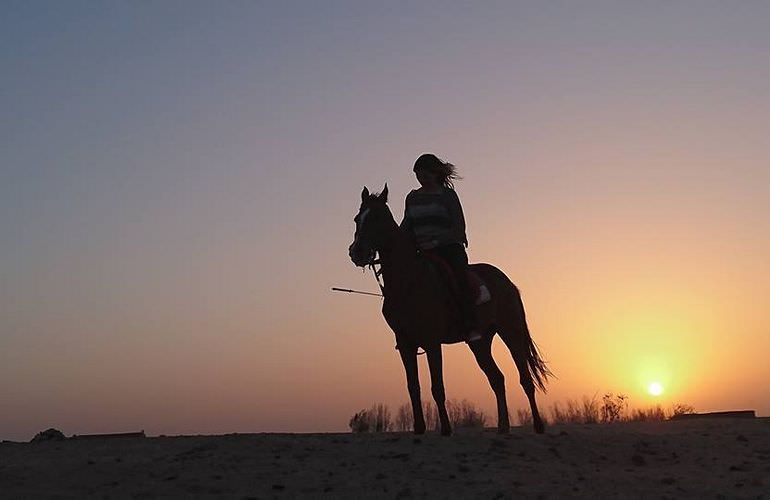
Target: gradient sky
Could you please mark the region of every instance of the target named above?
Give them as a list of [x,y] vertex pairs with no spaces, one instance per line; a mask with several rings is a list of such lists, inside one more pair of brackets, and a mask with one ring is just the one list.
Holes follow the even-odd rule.
[[[557,376],[540,406],[608,391],[625,392],[635,407],[684,401],[703,411],[746,408],[770,415],[770,266],[770,140],[769,3],[684,1],[672,2],[75,2],[3,1],[0,15],[0,439],[26,439],[52,425],[68,434],[144,430],[150,434],[345,430],[351,414],[378,401],[396,405],[407,400],[403,372],[377,298],[330,293],[331,285],[376,290],[372,277],[353,267],[347,256],[362,185],[378,191],[387,180],[394,212],[400,221],[405,193],[416,186],[410,167],[419,154],[431,151],[457,164],[464,179],[457,184],[468,222],[471,260],[496,263],[520,286],[534,337]],[[444,348],[447,397],[473,400],[490,412],[493,395],[466,347],[457,344]],[[526,404],[513,363],[497,340],[495,347],[513,409]],[[644,389],[651,380],[664,384],[665,394],[653,399]],[[423,397],[430,394],[422,359]]]

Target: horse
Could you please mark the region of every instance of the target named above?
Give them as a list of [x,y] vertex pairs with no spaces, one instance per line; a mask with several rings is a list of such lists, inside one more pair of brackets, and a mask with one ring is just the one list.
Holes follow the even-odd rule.
[[[396,338],[396,346],[404,366],[413,415],[413,432],[424,435],[426,428],[420,393],[417,358],[418,348],[422,348],[427,356],[431,380],[431,391],[437,407],[442,435],[449,436],[452,430],[445,404],[442,361],[442,343],[448,344],[465,341],[456,309],[441,290],[445,288],[437,285],[436,274],[427,260],[419,255],[412,237],[396,223],[387,204],[388,190],[387,183],[381,193],[370,194],[365,186],[362,192],[360,209],[354,219],[356,227],[353,241],[349,248],[349,257],[357,267],[380,265],[384,300],[381,312]],[[496,397],[498,418],[497,429],[499,433],[508,433],[510,428],[504,376],[492,357],[491,346],[494,335],[499,335],[509,350],[518,369],[520,382],[529,401],[535,433],[544,433],[544,424],[537,407],[535,396],[536,387],[545,393],[547,378],[552,375],[530,335],[519,290],[501,270],[489,264],[477,263],[469,266],[488,288],[492,299],[476,308],[483,338],[468,344],[479,366],[487,378]]]

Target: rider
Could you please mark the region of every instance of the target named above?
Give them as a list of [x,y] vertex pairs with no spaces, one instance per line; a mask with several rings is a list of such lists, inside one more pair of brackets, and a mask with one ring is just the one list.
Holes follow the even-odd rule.
[[417,248],[422,252],[431,252],[443,258],[451,267],[458,283],[461,295],[460,300],[467,341],[479,340],[481,336],[478,330],[478,324],[473,297],[467,275],[468,269],[468,259],[465,249],[468,243],[465,231],[465,220],[460,202],[452,182],[460,178],[454,165],[444,161],[432,154],[423,154],[416,160],[413,170],[421,187],[410,192],[406,197],[404,218],[400,226],[413,236]]

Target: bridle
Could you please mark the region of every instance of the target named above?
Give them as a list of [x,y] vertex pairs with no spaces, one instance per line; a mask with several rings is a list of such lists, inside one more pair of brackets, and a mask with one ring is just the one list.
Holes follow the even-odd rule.
[[[382,279],[382,256],[380,250],[372,248],[368,257],[368,260],[361,265],[365,272],[366,267],[370,268],[380,289],[383,299],[385,296],[385,286]],[[417,351],[416,354],[419,355],[425,354],[424,350],[421,352]],[[396,345],[395,349],[399,349],[398,345]],[[339,290],[342,291],[353,291],[351,290]],[[355,241],[359,241],[357,237]]]
[[372,271],[383,296],[384,298],[385,292],[385,288],[383,283],[381,279],[382,272],[382,268],[380,259],[373,258],[376,256],[376,252],[375,252],[371,261],[367,265]]

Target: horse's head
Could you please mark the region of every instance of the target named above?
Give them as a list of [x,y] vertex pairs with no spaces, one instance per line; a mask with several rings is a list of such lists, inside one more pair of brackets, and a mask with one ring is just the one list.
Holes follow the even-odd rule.
[[370,194],[365,186],[361,194],[362,201],[360,208],[354,219],[356,226],[354,239],[349,248],[349,255],[353,263],[357,266],[363,267],[369,264],[374,260],[376,252],[386,246],[390,232],[396,225],[387,203],[388,189],[386,184],[381,194]]

